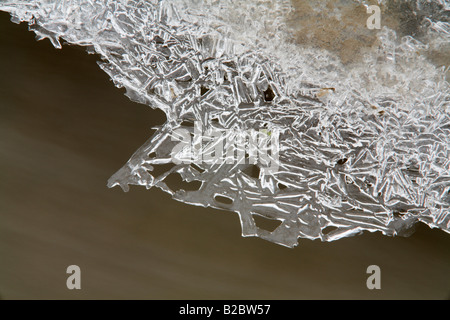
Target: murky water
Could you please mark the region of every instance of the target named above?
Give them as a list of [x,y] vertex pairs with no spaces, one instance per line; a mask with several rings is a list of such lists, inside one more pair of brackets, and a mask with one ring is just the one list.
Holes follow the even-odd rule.
[[[122,298],[127,299],[298,299],[334,298],[339,299],[403,298],[447,299],[450,295],[450,262],[448,234],[419,225],[415,234],[408,238],[390,238],[370,233],[332,243],[301,240],[297,248],[289,249],[254,238],[241,238],[238,217],[232,213],[186,205],[175,201],[158,189],[132,188],[129,193],[106,188],[106,181],[148,137],[152,126],[165,122],[163,113],[129,101],[96,65],[97,56],[87,55],[82,48],[66,46],[61,50],[54,49],[48,41],[37,42],[25,25],[11,24],[8,13],[0,13],[0,294],[3,299],[23,298],[32,299]],[[66,288],[66,267],[73,264],[80,265],[82,273],[82,290],[72,292]],[[373,264],[380,265],[382,273],[382,290],[371,291],[366,288],[366,268]]]

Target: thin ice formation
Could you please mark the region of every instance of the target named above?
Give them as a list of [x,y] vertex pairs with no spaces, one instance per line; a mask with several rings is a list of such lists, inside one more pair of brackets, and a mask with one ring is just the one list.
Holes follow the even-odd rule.
[[[306,10],[329,10],[327,6],[316,8],[313,1],[225,1],[49,0],[0,0],[0,10],[11,12],[13,22],[27,21],[39,39],[49,38],[55,47],[61,48],[60,40],[84,46],[102,56],[100,67],[109,74],[117,87],[126,87],[128,98],[165,111],[168,120],[153,135],[108,182],[109,188],[119,184],[126,192],[130,184],[161,188],[181,202],[235,211],[240,217],[243,236],[255,236],[289,247],[296,246],[298,237],[331,241],[367,231],[380,231],[386,235],[407,235],[418,221],[450,233],[450,120],[449,87],[445,77],[449,64],[436,65],[428,55],[448,49],[450,29],[448,1],[409,1],[408,6],[421,34],[403,34],[386,26],[366,36],[355,33],[355,42],[373,37],[373,44],[362,50],[360,62],[349,64],[329,48],[296,43],[293,38],[314,32],[285,21],[299,13],[301,20],[314,14]],[[212,127],[227,129],[279,131],[280,135],[279,171],[266,173],[260,165],[224,163],[178,164],[161,174],[152,174],[155,167],[171,163],[171,152],[177,142],[171,139],[172,131],[181,128],[194,132],[193,122],[204,130]],[[198,191],[171,190],[164,180],[171,174],[178,174],[187,182],[202,182]],[[256,226],[256,215],[280,222],[273,232]],[[344,0],[339,5],[369,5],[369,1]],[[378,3],[386,7],[403,2],[386,0]],[[345,15],[331,11],[340,22]],[[329,34],[315,34],[313,41]],[[370,32],[357,26],[355,32]]]

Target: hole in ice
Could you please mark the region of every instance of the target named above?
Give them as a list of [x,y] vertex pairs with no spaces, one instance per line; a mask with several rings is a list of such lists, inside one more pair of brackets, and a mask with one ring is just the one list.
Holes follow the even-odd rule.
[[205,95],[209,90],[209,89],[203,86],[201,86],[200,89],[201,96]]
[[190,166],[201,173],[203,173],[205,170],[194,164],[190,164]]
[[157,164],[159,165],[152,164],[152,165],[154,168],[150,173],[156,178],[165,173],[174,167],[176,165],[173,163],[169,163],[165,164]]
[[193,127],[194,125],[194,123],[192,121],[188,120],[183,120],[181,124],[179,125],[182,126],[189,127]]
[[322,230],[322,234],[325,235],[327,235],[334,231],[338,229],[338,227],[334,226],[328,226]]
[[259,214],[253,213],[252,216],[254,220],[257,227],[264,230],[271,232],[272,232],[281,225],[282,221],[265,217]]
[[158,44],[163,44],[164,42],[164,41],[161,37],[160,38],[157,34],[153,39],[154,42]]
[[260,168],[256,165],[250,165],[242,171],[244,173],[253,178],[258,179],[259,179],[260,173]]
[[344,158],[337,161],[338,166],[339,165],[342,165],[346,163],[348,159],[346,158]]
[[231,205],[233,203],[233,199],[230,198],[225,196],[220,195],[216,195],[214,199],[218,202],[222,204]]
[[179,173],[171,173],[169,176],[164,179],[164,181],[169,188],[174,191],[180,190],[191,191],[196,191],[200,189],[202,183],[199,181],[192,181],[190,182],[184,181]]
[[269,85],[266,91],[264,91],[264,100],[267,102],[272,102],[275,97],[275,95],[273,91]]
[[287,188],[287,186],[282,183],[278,183],[278,188],[281,190],[283,190]]

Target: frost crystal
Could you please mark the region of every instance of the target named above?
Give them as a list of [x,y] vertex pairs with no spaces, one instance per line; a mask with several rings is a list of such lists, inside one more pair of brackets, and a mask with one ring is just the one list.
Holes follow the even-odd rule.
[[[154,134],[108,182],[109,188],[119,184],[126,192],[129,184],[160,188],[181,202],[235,211],[240,217],[243,236],[256,236],[289,247],[296,246],[298,237],[331,241],[365,231],[380,231],[386,235],[407,235],[417,221],[450,233],[450,121],[449,88],[447,80],[450,29],[448,1],[379,1],[386,24],[381,30],[368,30],[365,25],[368,15],[353,8],[365,8],[366,1],[341,1],[330,10],[330,1],[317,2],[311,1],[225,1],[51,0],[0,0],[0,10],[11,12],[13,22],[27,21],[39,38],[49,38],[55,47],[61,48],[60,40],[86,47],[102,56],[101,67],[119,87],[125,87],[129,99],[165,111],[168,120]],[[263,163],[202,162],[174,164],[171,155],[176,144],[172,133],[181,127],[194,135],[195,130],[207,131],[213,128],[233,133],[237,130],[255,130],[267,133],[279,132],[278,171],[266,172]],[[185,182],[201,181],[200,189],[191,191],[170,189],[164,180],[171,174],[179,174]],[[258,227],[254,220],[258,216],[281,222],[273,231]],[[174,165],[165,172],[156,176],[154,168],[165,164]],[[242,152],[241,145],[235,144],[228,152]],[[319,19],[328,19],[328,25]]]

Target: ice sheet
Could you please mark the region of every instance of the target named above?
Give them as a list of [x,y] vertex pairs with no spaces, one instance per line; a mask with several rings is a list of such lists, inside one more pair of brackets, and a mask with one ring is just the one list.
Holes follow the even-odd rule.
[[[381,30],[371,30],[366,27],[368,1],[304,1],[209,1],[43,0],[21,1],[0,0],[0,10],[11,12],[13,22],[27,21],[39,38],[49,38],[55,47],[61,48],[61,41],[84,46],[102,56],[100,67],[107,72],[117,87],[125,87],[131,100],[164,110],[168,119],[108,182],[109,187],[120,185],[126,192],[130,184],[160,188],[185,203],[234,211],[240,216],[243,236],[255,236],[289,247],[296,246],[299,237],[332,241],[366,231],[379,231],[386,235],[409,235],[418,221],[450,233],[450,114],[448,76],[450,27],[448,1],[378,1],[383,17]],[[262,160],[255,164],[220,161],[174,164],[171,155],[178,142],[173,140],[173,133],[182,128],[195,137],[195,129],[203,132],[214,128],[232,140],[238,132],[263,132],[272,137],[278,136],[277,170],[267,171]],[[185,182],[201,182],[198,190],[172,190],[164,179],[178,173]],[[273,231],[258,222],[258,217],[280,222]],[[242,153],[243,144],[230,145],[230,152]],[[165,164],[171,167],[159,175],[154,172]]]

